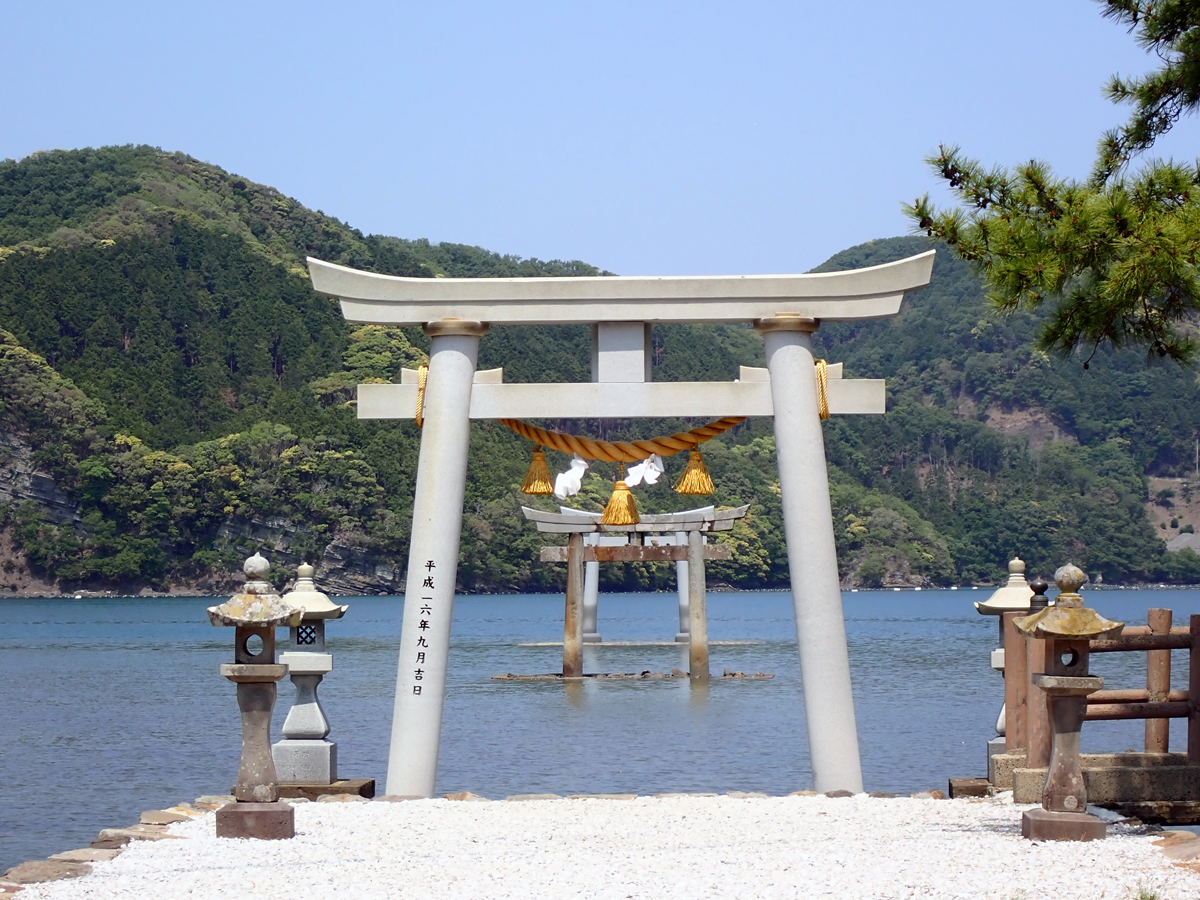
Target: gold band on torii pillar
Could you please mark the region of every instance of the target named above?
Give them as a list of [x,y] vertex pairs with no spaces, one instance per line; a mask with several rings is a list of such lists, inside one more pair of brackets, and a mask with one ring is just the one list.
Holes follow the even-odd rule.
[[480,337],[486,334],[490,325],[479,321],[448,317],[425,323],[422,327],[425,334],[430,337],[449,335],[460,335]]
[[801,316],[797,314],[782,313],[772,317],[753,320],[754,328],[761,333],[780,331],[814,332],[819,328],[820,319]]

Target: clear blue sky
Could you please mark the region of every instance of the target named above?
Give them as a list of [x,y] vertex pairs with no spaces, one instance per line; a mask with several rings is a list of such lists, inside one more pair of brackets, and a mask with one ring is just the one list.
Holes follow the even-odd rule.
[[[1100,132],[1126,117],[1100,95],[1106,75],[1144,72],[1153,61],[1090,0],[1008,0],[1004,2],[616,2],[340,2],[79,3],[43,0],[7,5],[0,30],[0,158],[21,158],[37,150],[140,142],[184,152],[279,190],[368,232],[471,243],[504,253],[587,261],[625,275],[802,272],[853,243],[907,232],[899,204],[937,186],[921,160],[943,140],[991,163],[1047,159],[1063,174],[1085,176]],[[1189,120],[1158,147],[1161,154],[1192,160],[1200,129]]]

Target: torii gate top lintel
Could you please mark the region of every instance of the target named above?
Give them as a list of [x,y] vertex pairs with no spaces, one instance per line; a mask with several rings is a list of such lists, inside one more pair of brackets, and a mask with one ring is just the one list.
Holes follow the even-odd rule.
[[371,324],[420,326],[443,319],[458,319],[499,325],[592,324],[611,322],[747,322],[782,315],[797,315],[828,321],[884,317],[898,314],[904,293],[928,285],[936,251],[873,267],[826,273],[792,275],[519,277],[509,278],[419,278],[379,275],[309,258],[307,263],[315,291],[339,299],[346,320]]

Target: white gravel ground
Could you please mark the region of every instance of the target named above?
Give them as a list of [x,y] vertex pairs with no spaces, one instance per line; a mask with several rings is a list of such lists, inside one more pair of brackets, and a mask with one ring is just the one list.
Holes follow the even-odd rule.
[[801,797],[765,798],[689,797],[468,802],[442,800],[359,803],[303,803],[296,806],[297,837],[290,841],[216,840],[212,814],[172,829],[190,839],[137,843],[113,861],[95,864],[92,874],[77,879],[27,887],[20,900],[75,898],[179,900],[272,900],[494,898],[530,900],[665,898],[932,898],[1092,900],[1135,897],[1139,888],[1151,890],[1162,900],[1200,899],[1200,875],[1171,866],[1148,836],[1114,824],[1103,842],[1034,844],[1020,838],[1021,807],[999,800],[879,799],[862,795],[853,798]]

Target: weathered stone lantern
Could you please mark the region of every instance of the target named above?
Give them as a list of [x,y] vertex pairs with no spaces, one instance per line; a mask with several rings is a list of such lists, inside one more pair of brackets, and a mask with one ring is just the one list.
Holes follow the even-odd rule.
[[331,729],[317,695],[317,689],[325,674],[332,670],[332,655],[325,650],[325,624],[327,620],[341,618],[349,607],[333,604],[327,595],[317,590],[313,578],[315,569],[306,563],[298,567],[296,583],[292,591],[284,595],[283,602],[303,610],[302,620],[291,627],[292,650],[281,655],[280,662],[286,664],[296,691],[295,699],[282,728],[284,739],[272,746],[274,761],[280,784],[329,785],[337,781],[337,744],[325,739]]
[[220,669],[222,675],[237,684],[237,698],[243,725],[243,742],[237,783],[234,789],[235,802],[220,808],[216,814],[216,833],[218,837],[277,839],[294,837],[294,810],[290,805],[279,801],[279,792],[269,739],[271,716],[276,698],[276,683],[287,673],[287,666],[275,662],[275,628],[281,625],[299,625],[302,611],[287,604],[263,578],[270,571],[269,563],[257,553],[243,565],[247,580],[242,591],[223,604],[207,609],[212,625],[235,626],[234,664],[223,664]]
[[1103,687],[1103,679],[1088,674],[1089,640],[1119,632],[1124,623],[1112,622],[1086,606],[1077,591],[1088,579],[1078,567],[1068,564],[1055,572],[1055,580],[1061,592],[1053,605],[1014,622],[1020,632],[1045,640],[1045,674],[1034,676],[1033,682],[1048,695],[1051,731],[1051,757],[1040,809],[1026,811],[1022,818],[1022,835],[1031,840],[1092,840],[1105,838],[1105,822],[1086,813],[1086,790],[1079,754],[1080,732],[1086,710],[1087,696]]
[[[991,652],[991,666],[1003,676],[1005,665],[1004,661],[1005,651],[1003,613],[1008,612],[1027,612],[1030,608],[1030,602],[1033,592],[1025,578],[1025,563],[1019,558],[1014,558],[1008,564],[1009,577],[1007,583],[995,591],[987,601],[973,604],[979,614],[996,616],[999,628],[999,646]],[[994,728],[999,736],[1006,735],[1006,709],[1002,700],[1000,712]],[[989,757],[994,753],[1001,753],[1005,752],[1002,742],[995,744],[989,741]]]

